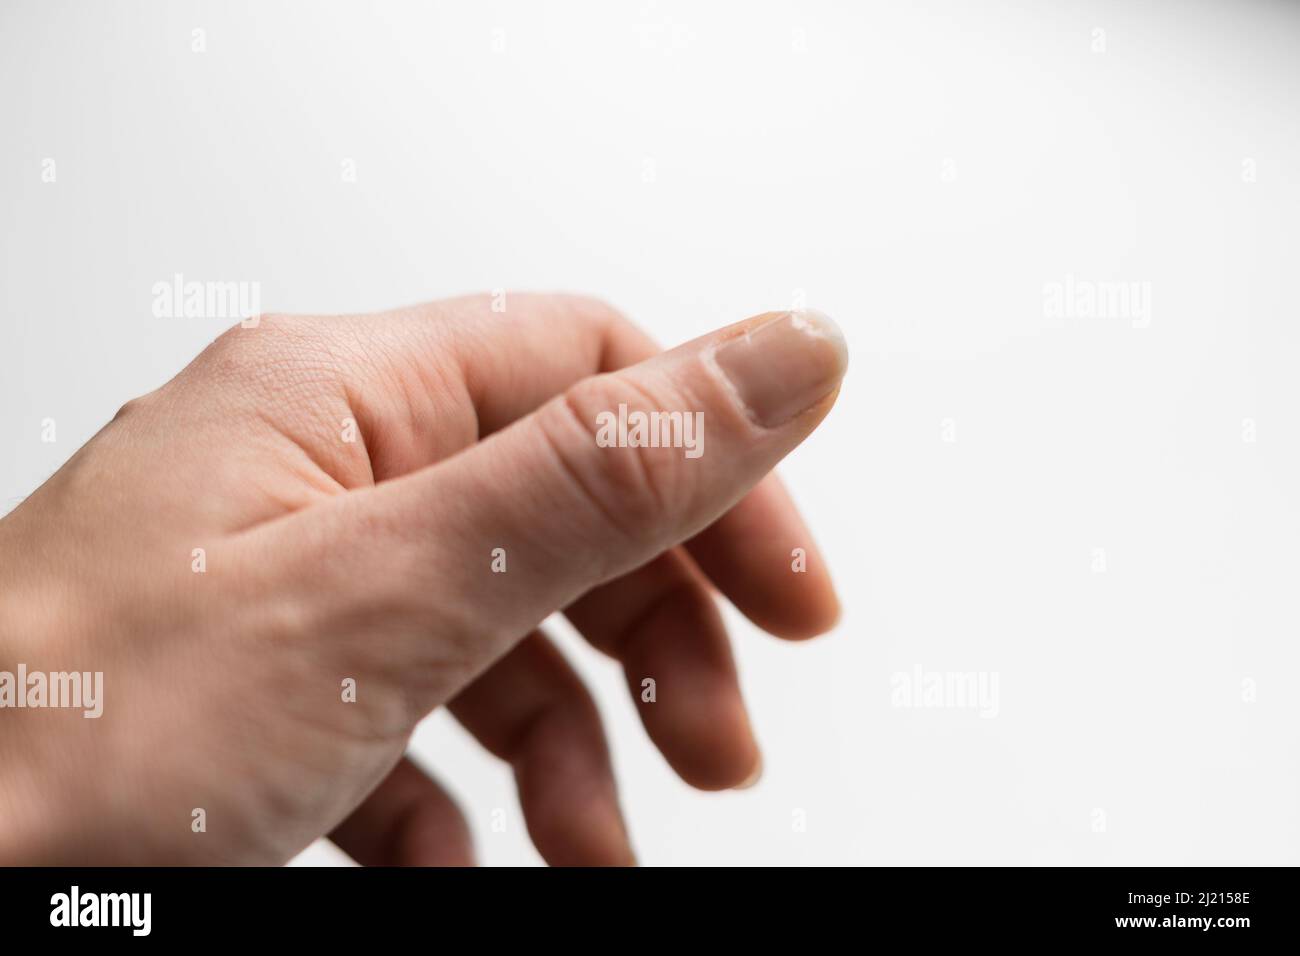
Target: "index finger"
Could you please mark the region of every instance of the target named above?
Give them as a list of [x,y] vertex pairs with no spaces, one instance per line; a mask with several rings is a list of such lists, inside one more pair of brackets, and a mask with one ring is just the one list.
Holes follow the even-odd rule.
[[840,615],[840,606],[827,567],[808,529],[780,479],[773,471],[724,515],[685,545],[694,560],[707,576],[748,619],[768,633],[790,640],[808,639],[832,629]]

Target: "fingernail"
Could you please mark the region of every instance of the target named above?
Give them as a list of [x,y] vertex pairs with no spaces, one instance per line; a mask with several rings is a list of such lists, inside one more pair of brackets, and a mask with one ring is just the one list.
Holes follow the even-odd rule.
[[760,754],[753,769],[747,778],[733,788],[737,790],[745,790],[751,788],[757,784],[761,778],[763,773],[763,761]]
[[816,404],[836,387],[847,368],[847,346],[838,326],[825,314],[810,309],[780,313],[737,337],[724,342],[715,352],[715,359],[756,423],[769,428],[779,426]]

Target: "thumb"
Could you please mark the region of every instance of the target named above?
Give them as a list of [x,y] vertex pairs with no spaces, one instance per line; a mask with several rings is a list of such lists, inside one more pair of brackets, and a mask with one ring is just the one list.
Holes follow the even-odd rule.
[[[341,498],[323,542],[339,541],[354,558],[360,545],[375,545],[365,565],[382,567],[384,584],[368,590],[371,601],[389,599],[404,611],[426,615],[427,635],[452,637],[466,652],[467,678],[485,668],[540,621],[599,584],[630,571],[701,531],[724,513],[815,428],[832,406],[848,359],[843,337],[830,319],[816,312],[767,313],[718,331],[620,371],[584,379],[527,416],[444,462]],[[338,592],[359,591],[355,574]],[[487,384],[487,388],[511,388],[510,381]]]

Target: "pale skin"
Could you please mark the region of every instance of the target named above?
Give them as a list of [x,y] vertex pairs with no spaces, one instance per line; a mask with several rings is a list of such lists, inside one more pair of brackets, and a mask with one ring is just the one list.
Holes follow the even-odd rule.
[[[432,774],[402,755],[418,721],[444,705],[483,746],[512,765],[528,833],[549,864],[623,865],[635,860],[594,701],[538,623],[560,609],[593,646],[619,660],[646,730],[673,770],[691,785],[711,791],[754,783],[762,767],[716,600],[721,594],[765,632],[801,641],[832,628],[840,610],[823,560],[772,468],[819,424],[834,402],[845,363],[843,341],[787,312],[758,316],[665,353],[608,305],[574,296],[511,295],[503,314],[484,295],[366,316],[262,317],[256,328],[233,327],[165,386],[131,403],[0,524],[0,670],[103,671],[103,717],[56,709],[0,709],[0,864],[281,864],[325,834],[363,865],[460,865],[475,859],[463,813]],[[618,407],[703,411],[707,441],[698,460],[675,448],[601,448],[594,442],[595,416]],[[642,701],[643,679],[655,680],[655,702]],[[492,570],[496,548],[506,554],[506,573]],[[803,549],[805,572],[792,570],[793,550]],[[193,830],[194,809],[203,809],[206,833]]]

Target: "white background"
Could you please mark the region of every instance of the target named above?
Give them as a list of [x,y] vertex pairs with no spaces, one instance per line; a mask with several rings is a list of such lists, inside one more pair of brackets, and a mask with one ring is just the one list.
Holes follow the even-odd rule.
[[[0,513],[17,504],[132,396],[161,385],[229,322],[153,317],[151,285],[172,278],[260,281],[264,311],[347,312],[501,287],[585,291],[610,300],[668,344],[759,311],[805,302],[838,318],[851,344],[851,367],[837,410],[783,469],[830,559],[847,608],[838,631],[815,644],[782,645],[732,616],[742,674],[767,762],[763,782],[749,793],[698,794],[678,783],[645,738],[613,666],[564,636],[603,705],[634,840],[643,863],[1298,863],[1300,437],[1295,290],[1300,206],[1300,10],[1282,2],[793,4],[613,3],[71,3],[4,0],[0,23]],[[440,714],[418,730],[416,752],[459,796],[487,864],[534,862],[506,771]],[[923,670],[998,674],[998,712],[892,707],[891,674]],[[1150,283],[1150,325],[1119,317],[1048,317],[1043,286],[1066,280]],[[42,419],[56,419],[58,442],[40,442]],[[303,862],[339,859],[321,844]]]

